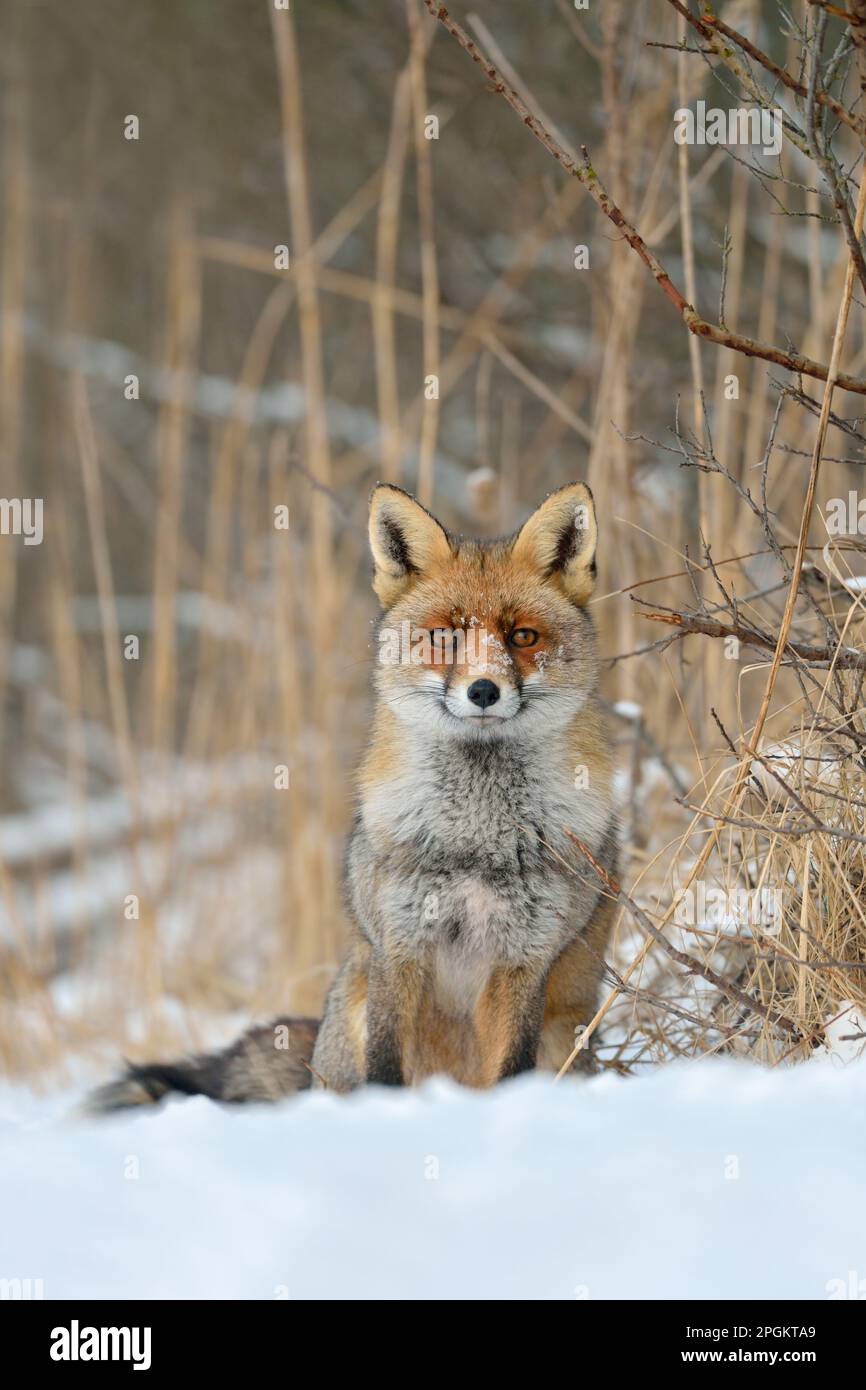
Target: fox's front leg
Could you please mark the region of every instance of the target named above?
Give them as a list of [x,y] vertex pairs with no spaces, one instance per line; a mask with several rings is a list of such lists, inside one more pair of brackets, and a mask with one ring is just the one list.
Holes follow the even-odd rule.
[[408,1040],[416,1019],[420,993],[420,971],[416,963],[396,959],[380,946],[375,946],[371,954],[368,979],[367,1008],[366,1083],[401,1087],[405,1084],[404,1059]]
[[500,967],[491,980],[479,1003],[478,1022],[486,1084],[491,1085],[498,1081],[535,1068],[543,1021],[547,972],[535,965]]

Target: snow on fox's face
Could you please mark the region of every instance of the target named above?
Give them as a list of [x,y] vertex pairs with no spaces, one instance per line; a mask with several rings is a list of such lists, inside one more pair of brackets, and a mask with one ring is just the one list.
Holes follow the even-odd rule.
[[522,737],[569,723],[597,684],[597,661],[592,623],[583,605],[592,589],[595,520],[572,535],[575,507],[592,503],[587,489],[577,485],[550,497],[514,539],[487,543],[453,539],[419,506],[397,489],[379,487],[371,508],[371,545],[376,563],[376,588],[386,610],[378,632],[376,681],[381,699],[402,722],[448,737],[480,739]]

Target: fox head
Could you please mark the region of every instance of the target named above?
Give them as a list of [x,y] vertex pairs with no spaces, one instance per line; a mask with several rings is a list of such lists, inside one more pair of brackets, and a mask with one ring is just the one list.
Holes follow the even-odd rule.
[[594,629],[586,607],[594,586],[597,531],[592,494],[586,485],[573,483],[550,494],[514,536],[489,542],[467,540],[449,533],[426,509],[398,487],[382,483],[374,489],[370,503],[369,536],[374,565],[374,588],[384,610],[378,636],[377,684],[380,696],[402,722],[447,736],[480,739],[519,737],[568,724],[596,687],[598,676]]

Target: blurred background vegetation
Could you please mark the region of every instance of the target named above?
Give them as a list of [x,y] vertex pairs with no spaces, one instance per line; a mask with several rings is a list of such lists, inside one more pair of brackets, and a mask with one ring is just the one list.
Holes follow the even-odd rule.
[[[66,0],[2,0],[0,494],[45,498],[44,544],[0,538],[2,749],[0,804],[0,1066],[35,1079],[84,1063],[200,1045],[268,1012],[318,1009],[341,948],[340,856],[353,811],[351,772],[368,728],[371,619],[364,527],[368,489],[382,477],[419,492],[450,527],[490,535],[513,529],[547,491],[575,477],[590,481],[602,527],[597,617],[604,655],[622,657],[658,637],[621,590],[701,560],[701,520],[716,560],[765,549],[759,527],[726,479],[682,467],[670,433],[679,410],[692,425],[698,381],[687,333],[649,275],[574,179],[567,178],[418,0],[294,0],[288,14],[265,0]],[[726,260],[726,320],[740,331],[828,359],[845,251],[803,155],[786,149],[784,186],[768,162],[723,149],[688,149],[684,196],[672,112],[701,98],[728,108],[734,99],[699,52],[677,54],[678,17],[664,0],[508,4],[469,0],[454,11],[569,149],[585,143],[608,189],[683,287],[693,269],[695,304],[715,319]],[[709,705],[727,721],[754,718],[767,662],[722,660],[717,645],[693,637],[670,652],[625,659],[607,670],[628,836],[624,871],[661,893],[690,818],[675,798],[706,782],[723,745]],[[764,455],[781,372],[704,343],[697,356],[718,458],[747,484]],[[802,416],[785,400],[767,480],[783,543],[795,540],[811,445]],[[798,39],[775,4],[736,0],[721,12],[782,62],[797,63]],[[654,1010],[627,996],[611,1053],[621,1066],[665,1054]],[[863,373],[866,353],[861,307],[850,325],[845,369]],[[859,463],[834,465],[821,495],[840,495],[862,478]],[[689,578],[657,583],[653,600],[688,602]],[[743,575],[743,590],[772,582],[766,554]],[[424,377],[439,376],[439,401],[425,401]],[[617,948],[629,959],[635,946],[624,923]],[[846,455],[844,440],[831,429],[828,454]],[[739,398],[724,398],[727,374],[738,374]],[[439,118],[438,140],[423,138],[427,115]],[[574,268],[579,245],[588,247],[589,269]]]

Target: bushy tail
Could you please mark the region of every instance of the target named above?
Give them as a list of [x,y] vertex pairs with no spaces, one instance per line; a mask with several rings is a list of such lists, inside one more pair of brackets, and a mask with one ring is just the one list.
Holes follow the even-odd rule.
[[309,1088],[313,1077],[309,1067],[319,1026],[318,1020],[283,1016],[270,1024],[254,1027],[223,1051],[168,1063],[128,1064],[124,1075],[92,1092],[85,1105],[85,1112],[91,1115],[106,1114],[143,1105],[157,1104],[168,1094],[201,1095],[226,1103],[273,1102]]

